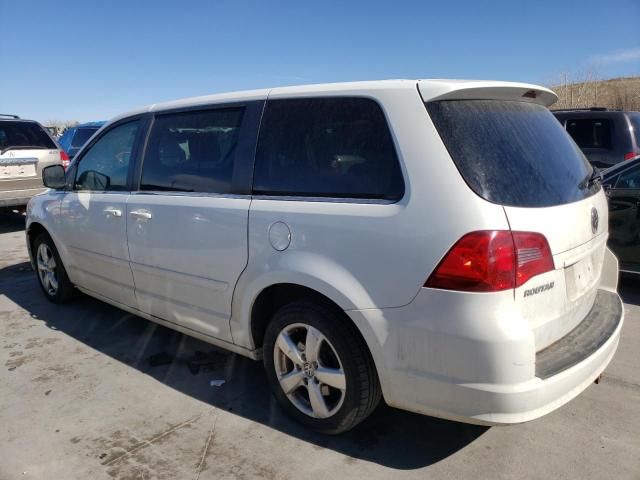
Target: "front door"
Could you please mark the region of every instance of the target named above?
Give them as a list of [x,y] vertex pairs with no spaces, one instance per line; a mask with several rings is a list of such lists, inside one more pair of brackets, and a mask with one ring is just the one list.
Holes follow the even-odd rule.
[[126,236],[126,204],[129,193],[127,178],[136,137],[140,128],[140,119],[114,126],[100,136],[90,148],[85,151],[75,169],[73,188],[64,195],[59,218],[62,243],[68,247],[68,272],[73,282],[79,286],[126,305],[135,306],[134,284],[130,267]]
[[229,322],[233,292],[237,279],[247,263],[247,228],[250,197],[247,192],[252,150],[243,133],[246,124],[256,120],[243,105],[221,108],[156,115],[150,134],[141,169],[139,191],[130,196],[127,203],[127,224],[130,259],[136,287],[136,296],[140,310],[185,327],[227,341],[231,341]]

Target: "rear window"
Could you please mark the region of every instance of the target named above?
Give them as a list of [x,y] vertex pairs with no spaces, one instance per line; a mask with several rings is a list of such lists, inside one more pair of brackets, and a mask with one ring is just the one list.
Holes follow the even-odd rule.
[[599,186],[587,187],[592,170],[585,157],[547,108],[536,104],[514,101],[479,100],[427,102],[427,109],[448,151],[467,184],[481,197],[497,204],[522,207],[543,207],[563,204],[581,200],[596,192]]
[[308,98],[269,101],[262,121],[256,157],[254,179],[254,192],[265,195],[376,199],[397,200],[403,196],[403,181],[393,141],[383,112],[374,100],[363,98]]
[[568,119],[566,123],[566,128],[568,132],[580,148],[590,148],[611,149],[612,145],[612,121],[608,119]]
[[99,128],[78,128],[72,140],[72,147],[76,147],[78,148],[83,146]]
[[29,148],[40,149],[56,149],[57,147],[48,135],[39,124],[34,122],[0,121],[0,153],[8,149],[25,149]]

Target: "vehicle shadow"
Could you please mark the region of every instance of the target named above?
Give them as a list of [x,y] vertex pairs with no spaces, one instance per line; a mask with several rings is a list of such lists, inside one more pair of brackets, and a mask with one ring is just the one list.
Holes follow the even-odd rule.
[[640,276],[631,274],[623,274],[620,276],[618,290],[624,302],[635,305],[640,305]]
[[[70,305],[53,305],[44,298],[28,263],[24,263],[0,269],[0,292],[49,328],[61,331],[94,349],[146,374],[170,387],[199,400],[324,448],[331,449],[351,457],[361,459],[395,469],[415,469],[430,465],[455,454],[483,434],[488,428],[447,421],[401,411],[382,404],[371,417],[352,431],[340,436],[324,436],[304,429],[281,412],[270,393],[262,364],[228,352],[125,312],[86,296],[81,296]],[[224,384],[218,387],[209,385],[211,380],[225,380]]]
[[16,232],[25,229],[25,217],[23,214],[6,209],[0,209],[0,234]]

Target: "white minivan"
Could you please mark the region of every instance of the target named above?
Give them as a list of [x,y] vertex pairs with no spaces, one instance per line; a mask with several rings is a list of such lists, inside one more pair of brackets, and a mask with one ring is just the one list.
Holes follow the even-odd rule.
[[606,247],[608,215],[606,196],[581,152],[546,107],[556,100],[555,93],[535,85],[490,81],[398,80],[279,88],[201,97],[153,105],[109,121],[77,155],[66,173],[60,166],[46,168],[43,179],[50,190],[32,199],[28,206],[27,243],[43,292],[52,302],[67,302],[77,290],[145,318],[253,359],[262,358],[274,395],[281,406],[304,425],[325,433],[342,433],[365,419],[380,401],[404,410],[477,424],[511,424],[535,419],[567,403],[601,375],[615,353],[623,321],[623,306],[617,293],[618,261]]

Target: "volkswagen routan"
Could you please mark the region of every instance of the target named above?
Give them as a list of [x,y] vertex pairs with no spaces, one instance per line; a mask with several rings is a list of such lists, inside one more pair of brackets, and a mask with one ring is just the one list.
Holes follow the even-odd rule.
[[44,180],[50,190],[33,198],[28,205],[27,240],[33,266],[45,296],[54,303],[67,302],[79,291],[127,311],[249,358],[262,359],[275,399],[286,412],[311,429],[332,434],[347,431],[366,418],[382,400],[399,409],[465,422],[493,425],[530,421],[564,405],[599,378],[617,350],[624,313],[617,289],[618,262],[606,246],[608,217],[606,196],[584,155],[547,108],[557,98],[551,90],[528,84],[489,81],[395,80],[278,88],[192,98],[139,109],[111,120],[80,150],[66,172],[59,165],[45,169]]

